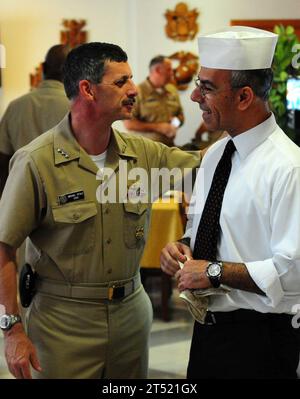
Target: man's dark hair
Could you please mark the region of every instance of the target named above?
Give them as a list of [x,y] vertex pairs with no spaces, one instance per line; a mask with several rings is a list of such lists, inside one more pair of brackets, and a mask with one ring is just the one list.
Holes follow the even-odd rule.
[[82,80],[87,80],[95,84],[100,83],[105,72],[105,66],[106,62],[127,62],[127,54],[118,46],[113,44],[96,42],[83,44],[77,47],[70,52],[67,57],[64,68],[64,85],[66,94],[69,99],[76,98],[79,92],[79,82]]
[[163,55],[157,55],[156,57],[152,58],[149,64],[149,69],[151,69],[154,65],[161,64],[164,62],[167,57]]
[[43,64],[43,75],[44,79],[50,79],[57,80],[61,82],[63,81],[63,67],[68,54],[70,50],[69,46],[61,45],[55,45],[49,49],[46,55],[45,60]]
[[271,68],[266,69],[246,70],[233,70],[231,74],[231,88],[240,88],[246,86],[251,87],[256,96],[260,97],[263,101],[267,101],[269,96],[273,81],[273,72]]

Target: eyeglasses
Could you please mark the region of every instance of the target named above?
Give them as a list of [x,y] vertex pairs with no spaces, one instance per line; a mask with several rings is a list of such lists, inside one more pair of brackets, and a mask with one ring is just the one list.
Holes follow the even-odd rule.
[[198,77],[194,79],[194,81],[197,89],[198,88],[200,91],[200,93],[202,97],[206,97],[210,95],[215,95],[220,93],[221,92],[229,90],[234,90],[240,87],[231,87],[223,89],[216,89],[209,87],[206,86],[202,84],[200,78]]

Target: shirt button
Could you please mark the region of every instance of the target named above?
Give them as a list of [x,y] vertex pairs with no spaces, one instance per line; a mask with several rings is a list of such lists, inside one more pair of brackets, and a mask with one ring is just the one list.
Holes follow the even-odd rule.
[[73,213],[73,220],[78,220],[80,218],[80,214],[79,213],[75,213],[74,215]]
[[110,239],[112,238],[108,238],[106,241],[107,244],[110,244],[112,240]]
[[112,269],[110,267],[107,271],[108,274],[111,274],[112,273]]

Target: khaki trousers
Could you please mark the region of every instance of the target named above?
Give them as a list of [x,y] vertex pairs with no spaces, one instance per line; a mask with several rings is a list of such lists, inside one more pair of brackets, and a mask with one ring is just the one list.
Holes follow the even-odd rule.
[[115,378],[147,378],[148,364],[148,347],[150,331],[152,320],[152,308],[150,300],[141,285],[135,292],[122,300],[107,301],[77,300],[45,294],[37,293],[29,309],[26,321],[27,333],[37,349],[38,356],[43,371],[39,373],[33,371],[33,378],[78,378],[82,379]]

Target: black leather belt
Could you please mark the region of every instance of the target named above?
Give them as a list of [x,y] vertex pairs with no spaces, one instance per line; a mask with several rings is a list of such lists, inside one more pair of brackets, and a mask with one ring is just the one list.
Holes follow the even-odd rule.
[[266,313],[262,313],[252,310],[242,309],[229,312],[215,312],[207,311],[204,324],[209,325],[223,324],[230,323],[230,324],[248,322],[259,322],[268,321],[276,323],[282,323],[286,322],[291,323],[292,315],[286,314]]

